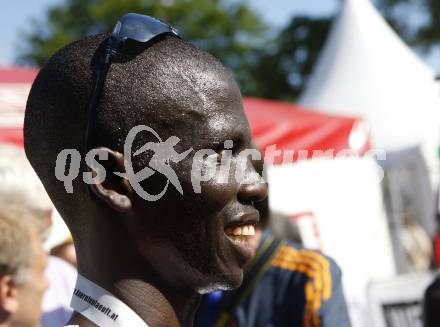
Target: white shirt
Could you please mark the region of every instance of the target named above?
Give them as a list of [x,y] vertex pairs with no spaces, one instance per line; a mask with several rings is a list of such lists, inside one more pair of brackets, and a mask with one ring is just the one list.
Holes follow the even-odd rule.
[[76,269],[70,264],[59,258],[53,256],[49,256],[48,261],[48,265],[45,272],[46,277],[49,283],[49,286],[44,295],[42,305],[42,312],[41,327],[54,327],[63,326],[69,319],[72,313],[72,309],[70,307],[70,300],[74,289],[77,276]]

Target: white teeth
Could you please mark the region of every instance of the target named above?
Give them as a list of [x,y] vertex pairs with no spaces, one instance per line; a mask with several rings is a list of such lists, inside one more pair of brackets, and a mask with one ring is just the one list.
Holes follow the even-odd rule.
[[234,229],[232,234],[235,236],[239,236],[242,235],[242,228],[240,227],[238,227]]
[[231,228],[226,229],[226,231],[225,231],[228,236],[235,236],[239,237],[244,236],[242,237],[250,236],[254,236],[255,234],[255,229],[253,225],[244,225],[246,226],[237,227],[233,229]]
[[234,236],[230,236],[231,239],[236,242],[240,242],[242,243],[247,242],[247,237],[242,235],[240,236],[232,235]]

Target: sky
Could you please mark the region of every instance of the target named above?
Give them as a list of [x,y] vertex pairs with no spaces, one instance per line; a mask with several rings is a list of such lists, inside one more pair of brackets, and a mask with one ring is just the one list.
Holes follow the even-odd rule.
[[[50,6],[62,3],[64,0],[7,0],[2,3],[2,9],[0,12],[0,20],[2,23],[2,33],[0,33],[0,44],[2,44],[0,54],[0,66],[12,65],[17,54],[18,39],[22,36],[22,32],[31,28],[31,19],[42,19]],[[268,6],[267,0],[245,0],[258,11],[262,14],[263,18],[270,24],[277,27],[281,27],[286,24],[291,16],[298,13],[308,13],[318,15],[327,15],[335,12],[336,8],[337,0],[294,0],[273,0],[272,5]]]
[[[0,66],[8,66],[13,65],[17,54],[17,47],[20,43],[18,38],[22,37],[24,31],[28,31],[31,27],[30,22],[34,19],[43,19],[48,8],[53,5],[62,3],[65,0],[7,0],[2,3],[2,9],[0,12],[0,19],[2,26],[2,33],[0,33],[0,42],[1,46],[0,57]],[[280,28],[287,24],[292,15],[305,14],[320,16],[325,15],[332,15],[337,12],[339,0],[244,0],[262,15],[263,19],[272,26]],[[440,48],[432,53],[421,58],[429,65],[440,75]]]
[[2,10],[0,10],[0,19],[2,27],[2,33],[0,33],[0,42],[1,46],[0,57],[0,65],[5,66],[12,65],[17,54],[16,49],[19,43],[19,38],[22,37],[22,31],[30,29],[30,21],[35,18],[43,18],[48,7],[61,2],[60,0],[8,0],[2,2]]

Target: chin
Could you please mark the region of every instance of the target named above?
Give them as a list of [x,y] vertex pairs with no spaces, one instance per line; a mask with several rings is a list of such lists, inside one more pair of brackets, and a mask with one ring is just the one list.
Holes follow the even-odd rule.
[[235,274],[234,275],[229,277],[228,282],[229,283],[225,284],[225,290],[231,290],[240,287],[243,281],[243,269],[239,269],[239,273]]
[[216,275],[208,279],[203,285],[196,288],[197,293],[202,294],[210,293],[216,291],[228,291],[233,290],[237,288],[242,284],[243,280],[243,269],[237,267],[234,270],[220,276]]

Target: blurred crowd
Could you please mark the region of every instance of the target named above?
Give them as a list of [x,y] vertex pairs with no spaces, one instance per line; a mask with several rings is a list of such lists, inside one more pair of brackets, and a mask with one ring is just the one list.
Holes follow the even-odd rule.
[[12,146],[2,145],[0,149],[0,262],[0,325],[13,326],[35,326],[52,327],[63,326],[71,315],[70,302],[76,279],[76,258],[72,239],[62,220],[54,209],[43,187],[27,161],[23,150]]

